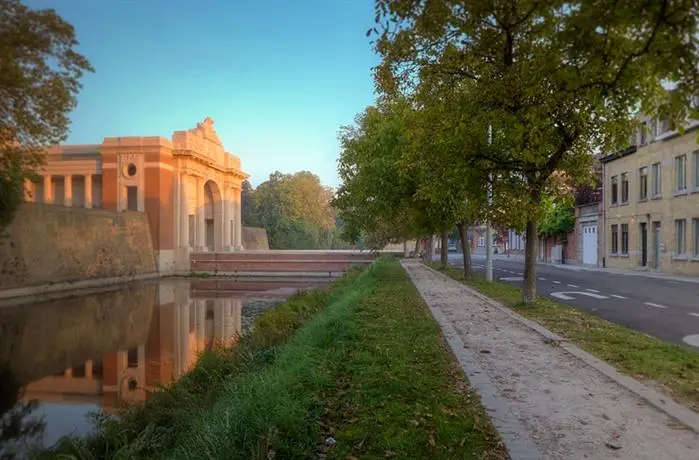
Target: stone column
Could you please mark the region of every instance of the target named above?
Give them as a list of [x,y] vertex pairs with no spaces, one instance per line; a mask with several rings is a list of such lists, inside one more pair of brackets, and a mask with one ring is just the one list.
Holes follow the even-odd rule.
[[72,206],[73,200],[72,176],[72,175],[64,175],[64,206]]
[[188,183],[186,174],[182,173],[180,177],[180,212],[179,216],[180,220],[179,222],[180,230],[179,234],[180,236],[179,247],[187,249],[188,253],[189,245],[189,206],[187,193]]
[[197,251],[201,252],[206,251],[206,236],[205,213],[204,183],[203,178],[197,178],[197,187],[196,226],[196,232],[195,239]]
[[89,360],[85,362],[85,378],[88,379],[92,380],[93,376],[93,364],[92,360]]
[[232,250],[231,231],[232,233],[231,222],[231,195],[232,190],[228,188],[224,188],[223,195],[223,218],[224,222],[223,243],[223,250],[228,252]]
[[242,202],[241,204],[242,189],[234,189],[235,211],[235,239],[234,243],[235,247],[235,250],[239,251],[244,249],[242,243]]
[[54,202],[54,192],[52,182],[52,176],[50,175],[43,176],[44,184],[44,203],[51,204]]
[[33,182],[29,179],[25,179],[24,182],[24,201],[28,203],[34,202],[35,200],[35,187]]
[[218,199],[212,203],[212,214],[214,226],[214,235],[213,250],[216,252],[220,252],[224,250],[225,241],[224,236],[225,231],[224,222],[225,210],[224,212],[225,202],[223,194],[221,193]]
[[84,177],[84,208],[92,208],[93,204],[93,193],[92,195],[93,189],[92,174],[86,174]]

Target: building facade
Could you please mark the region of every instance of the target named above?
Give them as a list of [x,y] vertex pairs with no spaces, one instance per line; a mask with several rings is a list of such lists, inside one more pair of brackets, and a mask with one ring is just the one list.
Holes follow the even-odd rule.
[[595,202],[575,207],[575,237],[576,245],[575,250],[577,255],[576,262],[582,265],[593,266],[601,266],[603,246],[600,242],[600,223],[602,212],[602,202]]
[[159,137],[127,137],[105,138],[101,144],[51,147],[47,152],[47,162],[37,183],[26,183],[27,201],[120,211],[127,210],[145,212],[148,218],[158,271],[165,273],[189,269],[189,252],[242,250],[241,184],[249,176],[242,171],[240,158],[227,152],[213,127],[213,121],[208,117],[192,129],[174,132],[171,139]]
[[604,174],[604,224],[603,244],[606,266],[612,268],[657,271],[680,275],[699,276],[699,145],[697,141],[698,120],[689,123],[683,136],[664,122],[647,118],[642,129],[632,137],[631,147],[621,152],[602,158]]

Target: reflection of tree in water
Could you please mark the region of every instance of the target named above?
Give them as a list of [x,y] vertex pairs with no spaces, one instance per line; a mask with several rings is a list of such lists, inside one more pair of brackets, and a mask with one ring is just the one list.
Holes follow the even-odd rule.
[[17,402],[21,396],[22,389],[7,365],[0,363],[0,460],[6,460],[23,457],[22,453],[41,446],[45,424],[43,418],[30,417],[39,405],[37,399],[25,402]]

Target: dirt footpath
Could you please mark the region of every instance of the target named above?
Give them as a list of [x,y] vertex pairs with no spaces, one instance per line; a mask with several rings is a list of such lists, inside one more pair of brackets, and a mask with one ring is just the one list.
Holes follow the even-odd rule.
[[[644,401],[628,390],[541,335],[474,294],[472,290],[429,269],[417,262],[408,261],[403,265],[447,335],[455,333],[473,364],[465,369],[473,384],[475,379],[479,381],[477,388],[482,397],[493,398],[505,409],[505,418],[510,417],[507,433],[501,433],[507,446],[509,440],[529,442],[535,447],[529,451],[517,448],[518,442],[510,442],[508,448],[513,459],[528,458],[557,459],[606,459],[699,460],[699,434],[682,426],[669,416]],[[494,421],[496,427],[504,423]]]

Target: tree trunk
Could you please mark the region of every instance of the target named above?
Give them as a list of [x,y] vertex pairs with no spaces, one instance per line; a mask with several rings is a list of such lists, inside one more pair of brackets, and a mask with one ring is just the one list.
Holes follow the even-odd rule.
[[403,244],[403,258],[407,259],[409,256],[409,254],[408,243],[406,239]]
[[461,246],[463,259],[464,273],[464,278],[471,278],[471,264],[470,247],[468,243],[467,235],[467,231],[466,227],[462,221],[457,224]]
[[434,239],[434,235],[430,235],[427,240],[426,260],[430,263],[433,261],[434,257],[434,250],[435,244]]
[[441,267],[446,270],[448,263],[448,237],[449,235],[447,231],[442,231],[441,236],[441,248],[440,257]]
[[414,257],[419,257],[420,241],[421,241],[420,238],[416,238],[415,245]]
[[522,292],[522,300],[525,305],[534,301],[536,297],[536,269],[537,237],[537,230],[538,226],[535,220],[529,218],[526,223],[525,261],[524,280]]

